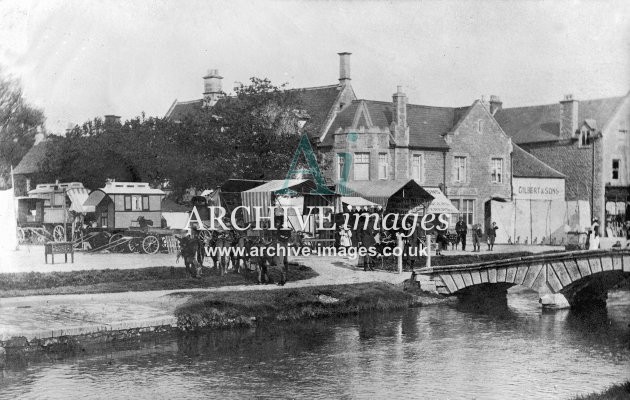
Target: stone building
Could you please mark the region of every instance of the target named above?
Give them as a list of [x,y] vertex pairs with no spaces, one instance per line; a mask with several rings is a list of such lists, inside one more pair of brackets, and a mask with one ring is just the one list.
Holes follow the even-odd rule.
[[[339,111],[351,102],[357,98],[351,84],[350,71],[350,53],[343,52],[339,54],[339,81],[333,84],[322,86],[293,89],[297,94],[297,98],[301,106],[300,114],[303,118],[301,130],[307,133],[312,140],[316,142],[328,128]],[[216,69],[212,69],[204,77],[204,90],[202,98],[189,101],[180,102],[175,100],[164,117],[176,121],[181,120],[188,115],[198,112],[205,107],[212,107],[226,95],[223,89],[222,82],[223,78]]]
[[570,202],[588,202],[591,216],[596,217],[603,222],[605,236],[620,238],[627,235],[627,225],[630,214],[627,209],[630,198],[630,92],[624,96],[600,99],[578,101],[568,94],[560,103],[525,107],[502,108],[500,102],[496,100],[497,108],[494,117],[502,128],[517,144],[540,160],[566,176],[566,199]]
[[[491,115],[492,105],[478,100],[465,107],[436,107],[411,104],[399,86],[391,102],[364,100],[354,100],[340,111],[321,140],[319,150],[325,153],[331,167],[327,170],[328,178],[333,181],[371,181],[413,179],[422,186],[439,187],[460,211],[468,224],[489,223],[491,217],[490,200],[510,201],[511,195],[511,162],[512,142]],[[350,162],[353,166],[345,169],[347,176],[343,176],[344,166]]]

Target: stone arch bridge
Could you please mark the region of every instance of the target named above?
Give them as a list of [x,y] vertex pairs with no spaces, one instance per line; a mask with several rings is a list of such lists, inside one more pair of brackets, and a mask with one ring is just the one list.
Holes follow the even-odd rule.
[[604,250],[576,251],[535,255],[468,265],[440,266],[424,268],[418,271],[418,279],[422,288],[447,295],[488,297],[505,294],[509,287],[518,285],[533,289],[539,293],[544,308],[563,308],[571,306],[605,303],[609,289],[630,277],[630,248],[622,250]]

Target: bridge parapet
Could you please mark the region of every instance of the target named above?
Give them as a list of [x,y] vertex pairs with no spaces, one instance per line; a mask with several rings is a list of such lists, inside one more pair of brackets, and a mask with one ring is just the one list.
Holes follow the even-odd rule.
[[499,284],[503,287],[519,285],[536,290],[542,295],[563,293],[571,298],[594,280],[595,276],[599,279],[604,275],[608,286],[624,279],[630,275],[630,249],[608,250],[575,251],[541,254],[466,265],[438,266],[419,270],[421,286],[434,287],[438,293],[449,295],[454,294],[462,294],[473,287]]

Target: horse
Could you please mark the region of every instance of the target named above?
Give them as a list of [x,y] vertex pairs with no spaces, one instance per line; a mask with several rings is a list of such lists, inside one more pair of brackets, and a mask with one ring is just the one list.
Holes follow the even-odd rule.
[[268,274],[268,267],[274,263],[274,257],[268,255],[267,248],[272,246],[272,242],[267,242],[261,237],[254,241],[250,241],[249,263],[256,263],[258,274],[258,284],[269,283],[270,281]]
[[222,249],[216,252],[213,257],[214,265],[219,268],[220,273],[221,277],[225,275],[228,265],[230,261],[228,254],[232,241],[231,235],[224,232],[220,232],[213,235],[215,238],[213,245],[213,247],[217,249]]
[[236,273],[241,273],[240,262],[242,260],[245,271],[249,270],[250,260],[250,250],[252,243],[250,239],[245,235],[239,235],[235,232],[233,232],[231,245],[234,250],[230,255],[231,262],[234,269]]
[[199,278],[201,275],[201,265],[197,259],[197,255],[200,250],[201,245],[199,239],[195,237],[186,236],[178,238],[180,249],[177,257],[177,261],[181,257],[183,258],[186,271],[190,276]]

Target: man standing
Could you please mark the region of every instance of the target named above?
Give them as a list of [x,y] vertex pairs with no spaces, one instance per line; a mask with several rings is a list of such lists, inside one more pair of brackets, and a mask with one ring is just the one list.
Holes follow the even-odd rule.
[[479,252],[480,250],[480,243],[482,235],[483,235],[482,230],[480,224],[474,224],[472,229],[473,231],[473,252]]
[[498,228],[496,224],[496,222],[492,222],[492,224],[490,228],[489,228],[487,232],[488,240],[488,250],[492,252],[494,244],[496,237],[496,231]]
[[[276,255],[276,265],[281,266],[281,280],[278,285],[282,286],[286,283],[287,279],[288,269],[288,254],[289,243],[291,239],[291,234],[292,230],[288,227],[282,226],[282,221],[281,219],[278,221],[281,226],[277,231],[277,235],[278,249],[282,247],[283,254]],[[279,265],[281,261],[282,265]]]
[[457,236],[457,240],[462,244],[462,251],[466,250],[465,249],[466,243],[467,228],[467,224],[464,221],[463,217],[460,217],[458,222],[456,224],[455,228]]

